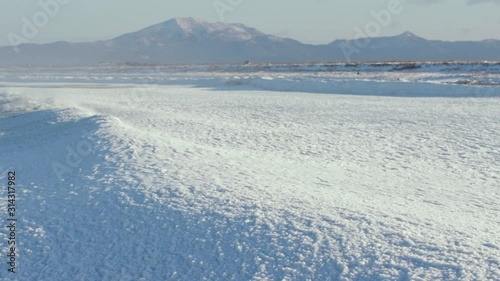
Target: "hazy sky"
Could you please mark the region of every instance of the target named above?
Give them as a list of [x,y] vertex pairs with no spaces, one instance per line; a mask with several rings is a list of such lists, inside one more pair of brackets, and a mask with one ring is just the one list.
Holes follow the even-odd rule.
[[[176,17],[197,17],[212,22],[221,21],[242,23],[275,35],[296,39],[306,43],[328,43],[336,39],[347,39],[357,37],[355,27],[363,30],[370,22],[375,20],[372,13],[388,9],[388,4],[392,1],[400,2],[403,9],[401,13],[391,15],[390,23],[377,32],[380,36],[395,35],[408,30],[428,39],[459,40],[479,40],[492,38],[500,39],[500,0],[141,0],[10,0],[0,3],[0,45],[10,45],[9,34],[23,35],[23,27],[28,22],[37,24],[41,28],[28,40],[32,43],[42,43],[60,40],[81,41],[107,39]],[[52,3],[52,9],[44,10],[43,3]]]

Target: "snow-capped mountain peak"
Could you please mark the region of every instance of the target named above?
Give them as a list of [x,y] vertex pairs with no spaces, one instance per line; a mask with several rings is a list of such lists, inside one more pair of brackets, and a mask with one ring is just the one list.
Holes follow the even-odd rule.
[[192,32],[197,28],[210,29],[213,25],[201,19],[195,18],[176,18],[169,21],[174,23],[181,29],[187,32]]
[[209,32],[212,28],[212,24],[209,23],[200,19],[192,18],[175,18],[143,29],[136,33],[131,33],[140,36],[147,35],[160,35],[165,38],[178,37],[187,37],[194,36],[198,34],[203,34]]
[[141,30],[137,33],[132,33],[128,35],[148,36],[153,38],[162,39],[215,39],[227,41],[245,41],[264,34],[256,30],[240,24],[216,23],[212,23],[196,18],[176,18],[146,28]]

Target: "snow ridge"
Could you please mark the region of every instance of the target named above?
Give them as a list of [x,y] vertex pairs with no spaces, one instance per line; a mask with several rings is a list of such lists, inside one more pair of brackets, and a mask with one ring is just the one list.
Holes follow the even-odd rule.
[[[146,73],[107,69],[101,82],[116,73],[129,84],[83,83],[82,73],[49,74],[45,77],[73,77],[78,83],[49,83],[31,84],[3,85],[0,111],[0,160],[0,181],[5,182],[6,169],[16,169],[19,173],[19,213],[23,215],[19,280],[412,280],[500,280],[500,264],[498,168],[499,115],[500,100],[496,98],[449,98],[453,93],[444,93],[442,98],[338,95],[318,95],[293,92],[262,91],[243,85],[219,85],[221,76],[213,73],[193,82],[187,74],[175,81],[176,85],[144,85]],[[297,79],[301,77],[260,77],[280,90],[275,79]],[[402,90],[400,83],[386,84],[395,93]],[[442,91],[471,87],[458,83],[455,88],[441,87]],[[384,72],[378,80],[394,79]],[[5,189],[0,189],[0,197],[6,198]],[[356,77],[345,81],[356,85]],[[316,85],[325,81],[317,77]]]

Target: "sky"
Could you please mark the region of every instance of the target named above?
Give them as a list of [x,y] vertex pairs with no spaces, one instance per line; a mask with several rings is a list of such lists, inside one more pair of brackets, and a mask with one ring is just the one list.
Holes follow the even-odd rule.
[[[32,43],[45,43],[63,40],[74,42],[91,41],[108,39],[177,17],[196,17],[212,22],[222,22],[241,23],[258,29],[266,33],[295,39],[305,43],[325,44],[337,39],[349,39],[361,37],[368,33],[375,37],[396,35],[408,31],[425,38],[453,41],[468,40],[500,39],[500,0],[167,0],[84,0],[14,0],[0,3],[0,46],[9,45],[14,41],[22,39]],[[36,28],[36,32],[28,28],[31,24]]]

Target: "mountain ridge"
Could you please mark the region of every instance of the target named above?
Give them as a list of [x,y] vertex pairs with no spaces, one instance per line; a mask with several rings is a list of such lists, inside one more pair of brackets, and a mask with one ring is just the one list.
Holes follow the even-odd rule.
[[240,63],[245,61],[266,62],[309,62],[332,61],[330,62],[434,60],[500,60],[500,40],[490,39],[479,41],[456,41],[428,40],[409,31],[393,36],[351,39],[338,39],[324,45],[306,44],[290,38],[285,38],[264,33],[254,28],[237,23],[212,23],[196,18],[174,18],[139,30],[121,35],[111,39],[92,42],[73,43],[62,41],[45,44],[22,44],[16,47],[8,46],[0,47],[0,65],[91,65],[101,63],[121,63],[125,62],[169,64],[226,63]]

